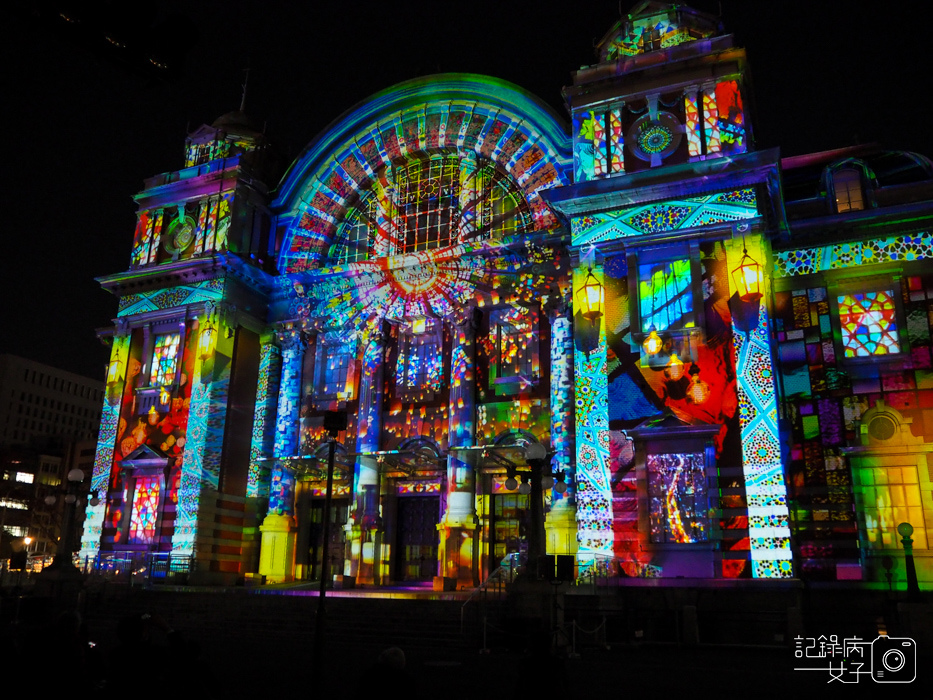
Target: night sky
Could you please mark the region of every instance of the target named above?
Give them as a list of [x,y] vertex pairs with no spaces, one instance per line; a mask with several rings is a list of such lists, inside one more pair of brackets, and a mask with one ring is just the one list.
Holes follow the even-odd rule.
[[[272,142],[289,162],[341,113],[373,93],[409,78],[440,72],[474,72],[506,79],[539,96],[569,121],[560,93],[578,67],[595,62],[593,46],[620,16],[617,0],[546,5],[540,2],[397,2],[288,3],[246,1],[160,2],[125,10],[121,2],[99,3],[116,9],[94,18],[77,3],[42,3],[7,18],[3,45],[5,160],[2,167],[4,207],[0,272],[3,306],[0,352],[11,352],[81,374],[102,379],[109,352],[95,337],[94,328],[110,325],[117,299],[102,290],[93,278],[127,269],[135,222],[134,195],[145,177],[182,167],[186,133],[239,106],[243,69],[250,66],[247,112],[266,127]],[[759,149],[780,146],[783,156],[876,141],[887,147],[932,154],[928,41],[922,38],[933,14],[925,2],[876,3],[874,14],[858,13],[850,2],[723,2],[692,2],[695,8],[721,14],[726,28],[748,52],[754,88],[752,124]],[[139,57],[147,46],[166,58],[167,72],[151,68]],[[84,19],[81,30],[55,20],[59,11]],[[103,33],[122,39],[124,50],[103,43]]]

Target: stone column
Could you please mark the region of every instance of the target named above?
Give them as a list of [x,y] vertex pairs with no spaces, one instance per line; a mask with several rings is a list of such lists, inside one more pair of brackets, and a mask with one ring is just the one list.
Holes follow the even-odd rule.
[[259,573],[265,576],[268,583],[287,581],[293,579],[295,538],[294,499],[295,475],[287,460],[297,455],[299,445],[298,432],[302,365],[306,344],[303,334],[298,329],[282,332],[278,337],[282,352],[281,370],[275,433],[274,452],[275,460],[270,481],[268,513],[260,527],[262,535]]
[[[382,581],[382,565],[384,529],[379,510],[379,480],[378,465],[374,457],[357,457],[354,470],[354,493],[350,520],[347,526],[347,551],[345,559],[345,576],[362,584],[379,585]],[[384,387],[383,374],[385,342],[380,331],[368,335],[364,342],[357,430],[356,452],[360,454],[371,453],[379,450],[381,437]]]
[[577,550],[577,532],[574,478],[571,460],[575,448],[573,436],[574,402],[572,323],[567,303],[548,313],[551,331],[550,364],[551,447],[554,452],[550,466],[555,473],[563,473],[567,489],[562,495],[552,489],[551,507],[545,519],[545,526],[548,554],[575,554]]
[[477,586],[479,569],[477,528],[478,522],[475,507],[475,468],[465,460],[465,454],[455,448],[473,446],[475,435],[475,332],[473,308],[469,306],[461,322],[452,324],[452,351],[449,402],[449,448],[447,470],[447,510],[438,526],[440,534],[441,586]]

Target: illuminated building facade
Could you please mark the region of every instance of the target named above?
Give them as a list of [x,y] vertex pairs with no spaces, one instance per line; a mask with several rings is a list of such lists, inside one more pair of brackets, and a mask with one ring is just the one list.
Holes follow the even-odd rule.
[[[930,192],[922,183],[887,192],[866,159],[830,153],[782,161],[777,152],[754,149],[745,56],[715,19],[684,7],[642,2],[599,43],[599,63],[577,71],[565,93],[573,120],[569,130],[543,103],[509,83],[476,75],[442,74],[392,87],[359,104],[308,146],[278,183],[262,136],[237,112],[190,135],[185,169],[151,178],[141,194],[130,270],[101,280],[120,300],[92,489],[107,497],[88,511],[82,554],[103,561],[142,555],[192,561],[192,577],[222,582],[258,572],[269,582],[334,576],[345,585],[384,585],[434,581],[436,586],[474,586],[488,576],[508,554],[525,550],[532,526],[527,487],[516,487],[537,444],[546,448],[551,472],[544,490],[546,550],[619,577],[880,579],[873,557],[893,552],[892,529],[904,517],[912,521],[921,577],[930,578],[925,537],[933,519],[927,453],[932,444],[929,302],[923,260],[930,256]],[[339,434],[329,542],[323,540],[327,412],[347,412],[349,426]],[[814,195],[790,201],[783,178],[817,168]],[[872,289],[850,284],[871,265]],[[928,162],[917,157],[913,169],[929,181]]]

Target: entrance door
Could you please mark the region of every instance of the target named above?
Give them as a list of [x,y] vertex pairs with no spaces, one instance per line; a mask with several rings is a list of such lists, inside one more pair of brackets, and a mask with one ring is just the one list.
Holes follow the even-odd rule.
[[398,541],[395,571],[395,581],[400,582],[408,582],[431,581],[437,572],[438,540],[439,535],[437,528],[440,504],[439,497],[418,496],[416,497],[399,497],[398,502]]
[[[343,573],[344,565],[346,534],[344,527],[347,521],[349,501],[345,498],[335,499],[331,503],[329,542],[326,551],[326,555],[328,563],[327,579],[332,580],[333,575]],[[321,499],[311,500],[310,520],[309,554],[312,580],[320,580],[322,568],[322,558],[325,554],[323,543],[323,521],[325,500]]]

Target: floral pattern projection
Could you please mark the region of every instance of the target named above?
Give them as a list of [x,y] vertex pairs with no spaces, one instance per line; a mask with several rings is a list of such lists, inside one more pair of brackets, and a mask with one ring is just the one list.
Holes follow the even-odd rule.
[[[796,288],[775,293],[775,328],[784,394],[783,411],[790,425],[790,487],[794,495],[796,535],[801,551],[801,573],[811,580],[834,580],[859,570],[860,554],[852,500],[853,482],[841,448],[858,443],[857,420],[880,399],[912,421],[911,432],[933,443],[933,360],[931,356],[933,275],[905,272],[899,283],[871,289],[860,283],[855,290],[832,293],[821,274],[858,266],[869,276],[873,265],[894,262],[906,263],[933,259],[933,237],[928,232],[819,247],[775,252],[776,277],[784,278]],[[925,522],[916,482],[912,484],[905,470],[888,467],[879,470],[878,483],[861,484],[866,510],[897,523],[897,517],[917,524]],[[858,358],[883,358],[889,355],[901,356],[895,364]],[[918,526],[913,537],[917,545],[923,528]]]
[[141,211],[137,223],[130,264],[135,267],[166,262],[221,252],[227,250],[227,240],[231,224],[231,205],[234,195],[233,191],[176,206]]

